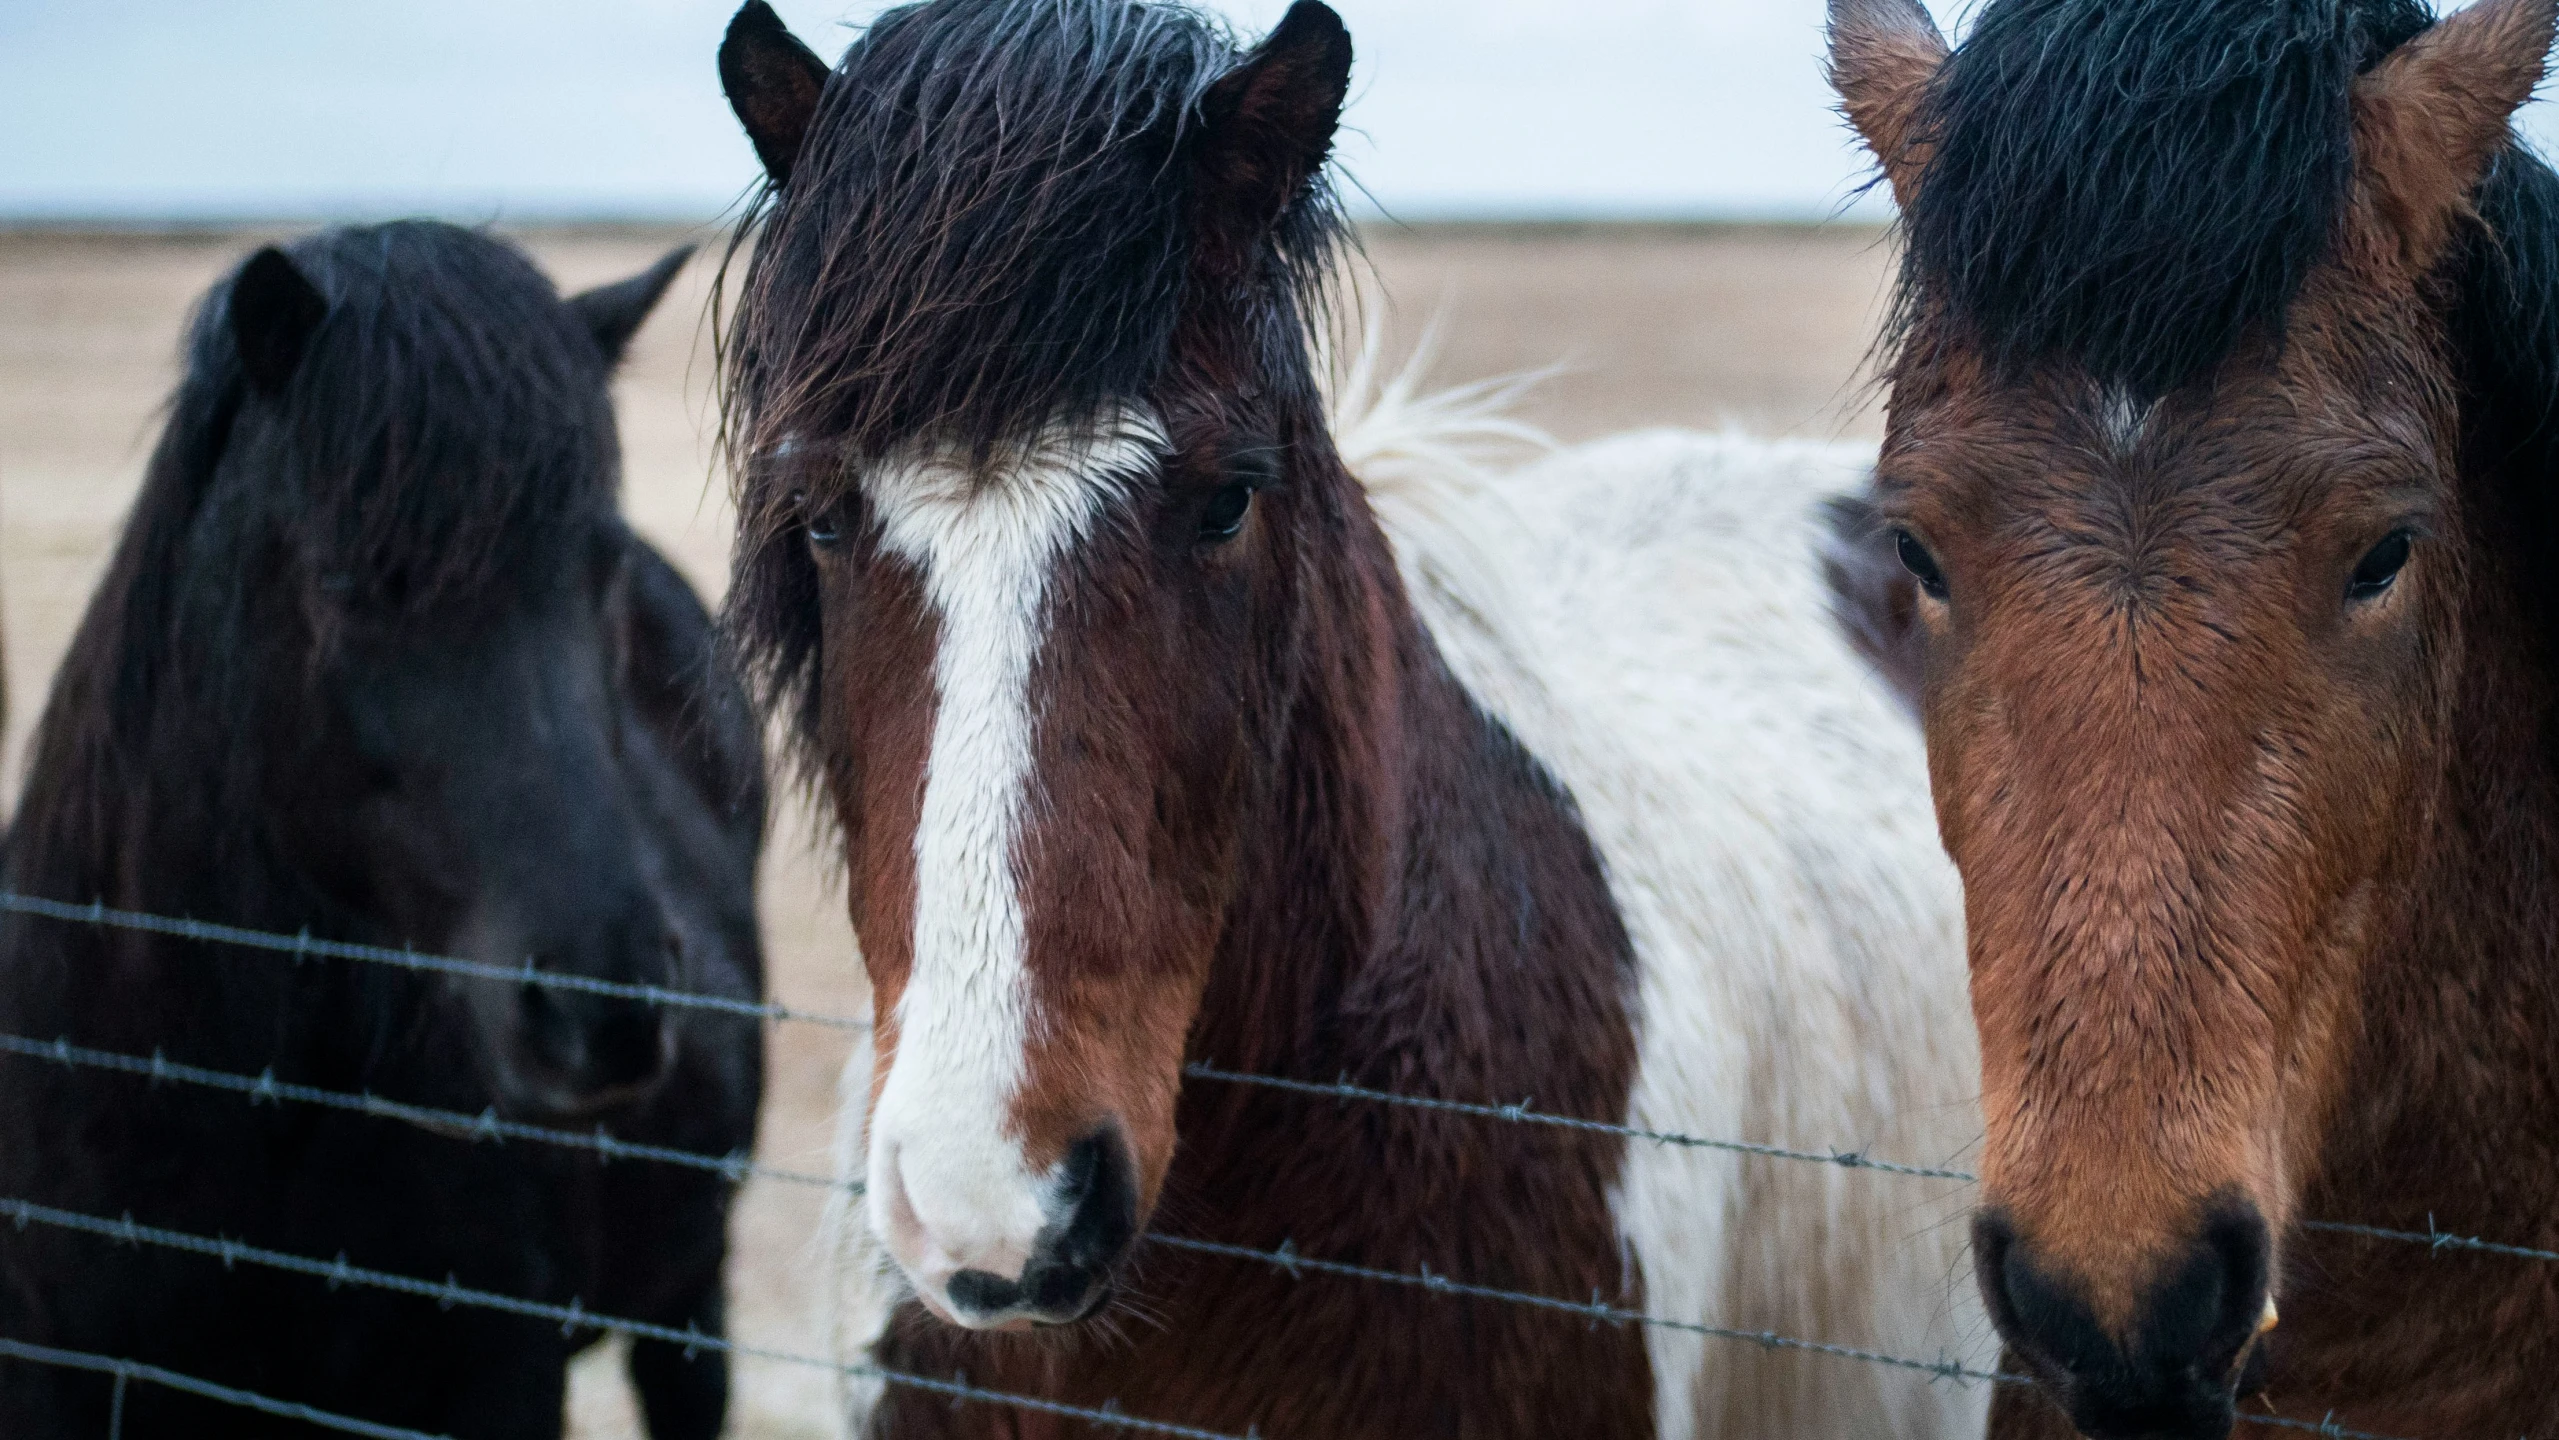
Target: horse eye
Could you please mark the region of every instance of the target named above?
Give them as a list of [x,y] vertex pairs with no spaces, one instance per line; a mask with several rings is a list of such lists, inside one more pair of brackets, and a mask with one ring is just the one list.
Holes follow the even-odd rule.
[[838,545],[843,537],[842,505],[836,504],[811,512],[808,508],[808,497],[805,492],[794,492],[793,503],[806,517],[804,524],[807,536],[811,544],[823,550]]
[[1231,483],[1222,487],[1210,497],[1200,519],[1199,539],[1209,542],[1220,542],[1231,539],[1239,533],[1251,505],[1253,491],[1250,485]]
[[2348,601],[2364,601],[2377,598],[2391,587],[2410,557],[2413,541],[2411,531],[2403,529],[2391,533],[2372,548],[2357,564],[2347,586]]
[[1917,581],[1923,592],[1933,599],[1944,601],[1949,595],[1947,583],[1935,559],[1921,543],[1906,530],[1896,530],[1895,535],[1896,552],[1903,566]]

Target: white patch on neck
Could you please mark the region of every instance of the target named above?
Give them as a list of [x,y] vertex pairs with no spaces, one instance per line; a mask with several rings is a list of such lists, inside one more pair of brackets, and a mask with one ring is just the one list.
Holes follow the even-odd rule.
[[935,1291],[961,1268],[1017,1277],[1042,1226],[1047,1177],[1030,1173],[1008,1121],[1024,1076],[1030,1027],[1024,912],[1014,852],[1032,776],[1034,714],[1028,684],[1043,637],[1050,577],[1100,516],[1156,465],[1168,446],[1153,417],[1126,411],[1091,424],[1057,428],[980,470],[942,448],[893,457],[871,469],[862,485],[881,526],[883,549],[916,567],[938,623],[935,718],[915,846],[916,894],[911,973],[898,1004],[898,1049],[871,1125],[871,1221],[918,1285]]

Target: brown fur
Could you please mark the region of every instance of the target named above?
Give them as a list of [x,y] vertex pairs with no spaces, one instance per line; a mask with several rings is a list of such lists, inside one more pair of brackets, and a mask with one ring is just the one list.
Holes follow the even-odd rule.
[[[2293,303],[2282,342],[2259,336],[2208,380],[2139,410],[2059,361],[2011,378],[1983,361],[1959,328],[1923,309],[1897,359],[1877,508],[1934,554],[1952,598],[1918,605],[1920,689],[1943,835],[1964,876],[1987,1113],[1984,1197],[2119,1340],[2207,1206],[2243,1196],[2276,1234],[2283,1324],[2262,1347],[2263,1386],[2243,1407],[2403,1435],[2510,1434],[2559,1424],[2559,1271],[2292,1229],[2303,1218],[2444,1228],[2538,1246],[2559,1241],[2548,1178],[2559,1171],[2559,901],[2549,651],[2526,591],[2515,499],[2466,455],[2440,263],[2468,217],[2470,187],[2538,73],[2553,21],[2549,0],[2490,0],[2401,49],[2355,85],[2356,187],[2332,255]],[[1927,74],[1843,51],[1842,90],[1899,192],[1923,181],[1902,125]],[[2403,524],[2420,534],[2414,560],[2379,600],[2340,605],[2358,557]],[[2008,1396],[1993,1417],[1999,1435],[2057,1434],[2045,1401]]]

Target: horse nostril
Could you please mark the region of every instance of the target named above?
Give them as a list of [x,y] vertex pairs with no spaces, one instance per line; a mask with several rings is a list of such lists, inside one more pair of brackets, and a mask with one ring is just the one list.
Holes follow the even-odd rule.
[[1120,1128],[1113,1123],[1089,1134],[1072,1145],[1064,1162],[1056,1200],[1060,1218],[1054,1222],[1054,1239],[1045,1247],[1047,1259],[1058,1266],[1098,1275],[1114,1267],[1134,1241],[1136,1230],[1136,1194],[1133,1162]]
[[547,1105],[583,1104],[604,1094],[648,1087],[662,1079],[672,1061],[672,1033],[658,1008],[641,1002],[582,995],[564,995],[548,986],[528,981],[517,989],[518,1034],[515,1043],[520,1064],[530,1064]]
[[656,1078],[668,1062],[665,1021],[655,1007],[635,1002],[613,1001],[591,1025],[589,1041],[590,1068],[600,1089],[648,1083]]
[[2201,1342],[2206,1355],[2228,1352],[2227,1364],[2234,1367],[2250,1344],[2271,1328],[2275,1312],[2271,1288],[2271,1242],[2266,1224],[2255,1206],[2233,1200],[2216,1207],[2205,1226],[2206,1244],[2220,1256],[2219,1308]]

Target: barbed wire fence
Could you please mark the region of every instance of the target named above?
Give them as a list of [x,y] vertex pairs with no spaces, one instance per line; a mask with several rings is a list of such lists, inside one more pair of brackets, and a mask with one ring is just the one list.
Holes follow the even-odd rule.
[[[1091,1407],[748,1343],[555,1304],[355,1266],[343,1254],[326,1260],[138,1223],[129,1212],[113,1218],[49,1207],[22,1197],[0,1196],[0,1214],[21,1231],[35,1224],[131,1246],[152,1246],[318,1278],[331,1285],[370,1288],[558,1323],[566,1334],[585,1332],[654,1340],[740,1358],[815,1369],[949,1398],[1077,1419],[1111,1430],[1203,1440],[1261,1440],[1131,1414],[1115,1404]],[[0,1056],[235,1094],[249,1105],[309,1105],[398,1121],[468,1144],[531,1143],[585,1152],[605,1161],[662,1164],[718,1173],[735,1183],[753,1180],[861,1194],[861,1182],[763,1164],[744,1154],[713,1155],[618,1139],[605,1128],[576,1131],[504,1119],[492,1107],[475,1114],[283,1081],[270,1069],[250,1075],[77,1045],[68,1038],[0,1033]],[[868,1019],[712,995],[253,929],[0,892],[0,912],[167,936],[306,961],[332,959],[518,985],[534,985],[858,1033],[870,1030]],[[1459,1298],[1523,1306],[1593,1323],[1663,1329],[1717,1340],[1906,1370],[1933,1382],[2029,1385],[2025,1376],[1764,1331],[1726,1327],[1612,1305],[1596,1292],[1587,1301],[1507,1289],[1434,1273],[1357,1265],[1298,1252],[1291,1241],[1266,1250],[1154,1231],[1145,1242],[1170,1249],[1273,1267],[1294,1278],[1319,1276],[1415,1288]],[[1969,1171],[1881,1159],[1850,1150],[1813,1150],[1644,1128],[1538,1111],[1531,1101],[1463,1100],[1237,1071],[1195,1062],[1184,1069],[1193,1080],[1264,1088],[1309,1098],[1410,1108],[1504,1123],[1547,1126],[1647,1143],[1960,1184],[1977,1180]],[[148,1384],[339,1432],[388,1440],[448,1440],[236,1389],[127,1359],[0,1339],[0,1358],[95,1372],[114,1380],[109,1440],[119,1440],[126,1387]],[[2559,1262],[2559,1252],[2440,1231],[2429,1218],[2424,1232],[2341,1222],[2301,1221],[2303,1229],[2535,1262]],[[2322,1422],[2243,1412],[2244,1424],[2349,1440],[2405,1440]]]

